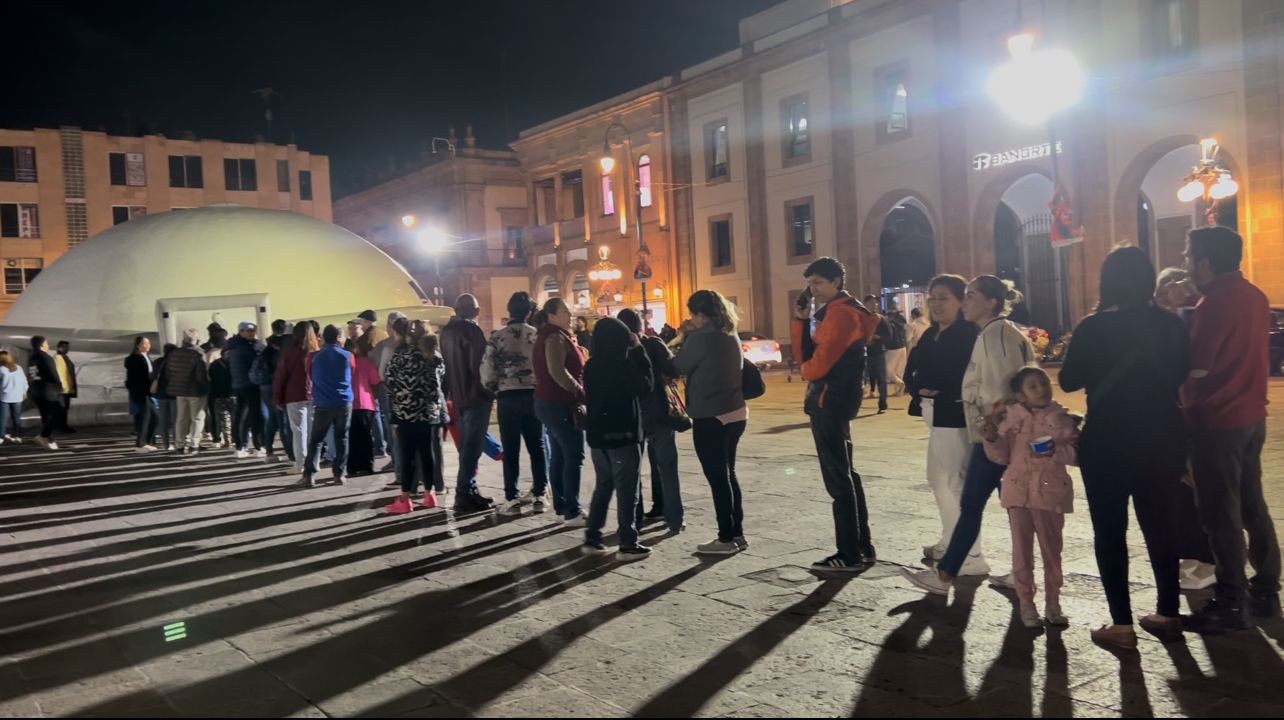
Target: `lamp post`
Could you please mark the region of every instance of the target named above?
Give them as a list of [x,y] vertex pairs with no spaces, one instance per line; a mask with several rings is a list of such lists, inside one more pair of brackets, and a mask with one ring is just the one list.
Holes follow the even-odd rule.
[[633,207],[635,230],[638,242],[638,255],[633,278],[641,282],[642,312],[644,327],[650,327],[650,322],[647,297],[647,282],[651,276],[649,253],[643,235],[642,208],[642,190],[633,155],[630,132],[623,123],[615,121],[608,126],[604,134],[603,154],[600,161],[601,171],[609,176],[614,168],[615,162],[611,152],[610,137],[613,130],[618,129],[623,132],[628,165],[625,175],[627,181],[631,177],[634,200]]
[[1183,179],[1183,185],[1177,190],[1177,196],[1180,202],[1190,202],[1201,198],[1205,202],[1210,204],[1205,214],[1205,223],[1211,225],[1216,224],[1216,213],[1218,201],[1234,195],[1238,189],[1238,183],[1234,180],[1230,171],[1220,165],[1218,160],[1219,146],[1214,138],[1206,138],[1200,141],[1201,159]]

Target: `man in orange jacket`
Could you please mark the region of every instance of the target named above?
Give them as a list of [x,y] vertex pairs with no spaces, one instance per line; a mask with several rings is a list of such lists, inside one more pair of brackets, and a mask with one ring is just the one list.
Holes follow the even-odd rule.
[[[859,571],[874,563],[876,556],[870,533],[867,507],[860,476],[853,468],[850,422],[856,417],[862,399],[865,364],[865,344],[875,333],[881,319],[844,290],[845,267],[835,258],[822,257],[809,265],[804,272],[809,288],[799,299],[792,323],[793,349],[801,363],[801,374],[808,383],[804,408],[809,417],[825,487],[832,497],[838,552],[814,564],[815,569],[837,571]],[[815,333],[808,332],[811,299],[816,301]]]

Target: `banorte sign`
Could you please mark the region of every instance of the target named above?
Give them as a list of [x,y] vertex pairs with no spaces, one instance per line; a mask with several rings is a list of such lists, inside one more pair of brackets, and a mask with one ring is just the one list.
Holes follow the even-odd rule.
[[[1037,159],[1052,155],[1054,145],[1051,142],[1009,150],[992,153],[980,153],[974,156],[972,164],[974,170],[980,171],[1003,166],[1023,161]],[[1056,154],[1063,154],[1062,142],[1058,141],[1054,144]]]

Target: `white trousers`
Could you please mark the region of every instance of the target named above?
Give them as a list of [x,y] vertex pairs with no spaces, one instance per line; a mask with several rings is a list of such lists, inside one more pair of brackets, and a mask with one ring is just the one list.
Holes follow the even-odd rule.
[[294,464],[301,470],[304,468],[308,450],[308,442],[314,414],[314,409],[311,403],[307,401],[287,403],[286,407],[289,425],[291,429],[295,460]]
[[904,392],[904,380],[903,378],[906,367],[908,350],[903,348],[886,351],[887,373],[887,379],[889,384],[896,383],[899,387],[899,392]]
[[[922,416],[930,432],[927,453],[927,480],[937,502],[942,526],[942,536],[936,547],[943,551],[948,546],[961,513],[961,499],[967,466],[972,450],[972,445],[966,428],[932,427],[934,407],[932,399],[922,398]],[[980,555],[981,550],[980,535],[969,553],[969,560]]]
[[192,448],[199,448],[204,425],[208,398],[202,397],[177,397],[177,422],[175,442],[181,447]]

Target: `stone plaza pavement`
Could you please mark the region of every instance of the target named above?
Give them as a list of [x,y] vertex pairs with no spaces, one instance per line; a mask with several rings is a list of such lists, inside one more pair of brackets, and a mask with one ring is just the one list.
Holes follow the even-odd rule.
[[[1243,633],[1165,646],[1144,636],[1138,652],[1112,653],[1090,643],[1087,629],[1107,621],[1081,489],[1066,527],[1064,606],[1073,623],[1067,630],[1028,631],[1017,620],[1013,597],[974,580],[960,585],[948,600],[912,590],[898,570],[921,565],[921,547],[940,532],[933,499],[923,480],[926,430],[896,397],[887,416],[862,415],[853,426],[880,562],[861,576],[824,579],[806,568],[832,551],[832,521],[801,406],[802,385],[770,373],[768,396],[754,402],[739,459],[749,550],[714,562],[693,556],[695,545],[714,536],[710,498],[686,435],[680,437],[688,532],[669,538],[654,524],[643,535],[656,548],[651,558],[628,564],[580,553],[581,532],[563,529],[551,513],[510,518],[436,510],[389,518],[380,511],[393,495],[385,476],[358,478],[347,486],[302,490],[279,467],[210,452],[190,461],[170,454],[136,455],[122,434],[86,433],[62,439],[62,452],[0,446],[0,714],[8,716],[743,716],[1284,716],[1284,624],[1277,620]],[[1267,481],[1277,523],[1284,512],[1284,430],[1274,421],[1267,447]],[[996,571],[1006,570],[1010,557],[1006,518],[994,501],[985,518],[984,547]],[[1153,605],[1153,586],[1135,523],[1131,532],[1134,605],[1140,614]],[[500,464],[483,459],[482,483],[499,497]]]

